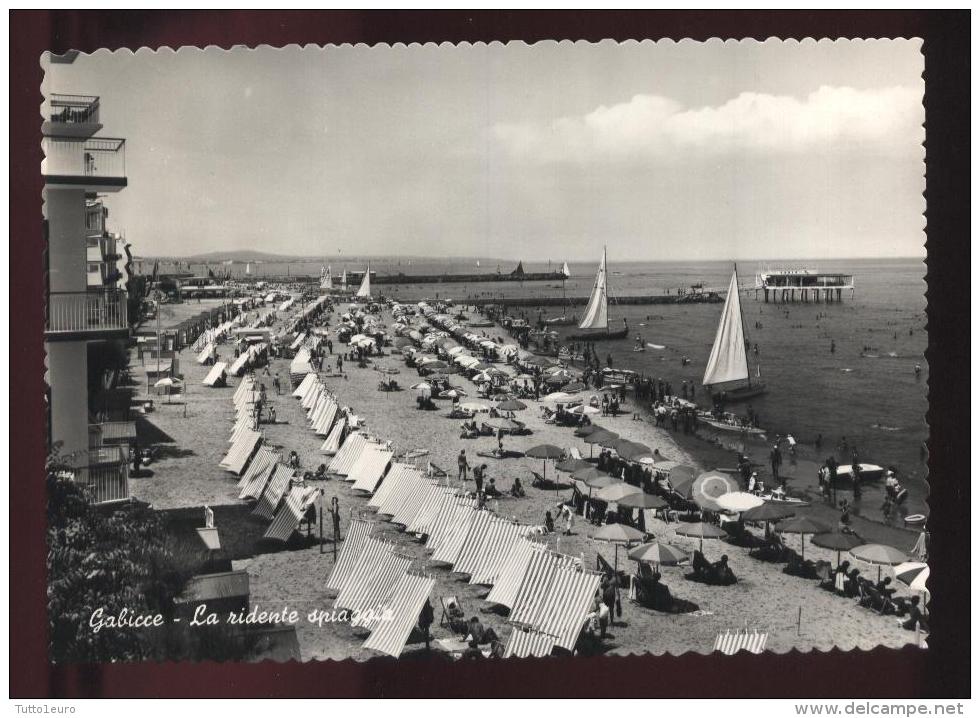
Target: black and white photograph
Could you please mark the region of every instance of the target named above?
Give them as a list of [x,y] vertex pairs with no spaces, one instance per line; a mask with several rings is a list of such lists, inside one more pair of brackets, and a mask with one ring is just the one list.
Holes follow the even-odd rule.
[[931,407],[939,369],[930,372],[932,213],[927,185],[927,62],[921,37],[689,39],[173,46],[44,51],[37,91],[43,292],[44,532],[46,626],[37,631],[51,667],[298,664],[396,666],[446,673],[552,662],[698,655],[724,671],[725,661],[890,649],[916,660],[929,654],[934,603],[930,575],[936,484],[930,489]]

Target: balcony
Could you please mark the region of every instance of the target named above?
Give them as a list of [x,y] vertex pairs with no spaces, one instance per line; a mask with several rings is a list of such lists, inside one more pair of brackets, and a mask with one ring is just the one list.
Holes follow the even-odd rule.
[[71,137],[90,138],[103,128],[99,121],[100,97],[92,96],[57,94],[52,94],[48,100],[48,111],[42,127],[42,133],[47,136],[54,135]]
[[46,340],[86,340],[128,338],[129,330],[126,292],[114,290],[95,292],[53,292],[49,294],[47,324],[45,334]]
[[88,486],[92,493],[93,503],[102,504],[128,500],[130,496],[128,482],[130,454],[129,449],[123,446],[103,446],[76,453],[71,457],[70,462],[74,467],[75,481]]
[[125,139],[99,138],[79,139],[61,136],[43,138],[42,145],[45,157],[42,163],[42,173],[47,187],[58,189],[82,189],[92,192],[106,192],[119,191],[127,186],[125,159]]

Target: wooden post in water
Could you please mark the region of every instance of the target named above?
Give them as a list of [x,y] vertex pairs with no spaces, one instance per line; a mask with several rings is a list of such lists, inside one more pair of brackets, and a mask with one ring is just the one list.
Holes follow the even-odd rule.
[[798,606],[798,618],[797,635],[800,636],[801,634],[801,628],[802,610],[802,606]]

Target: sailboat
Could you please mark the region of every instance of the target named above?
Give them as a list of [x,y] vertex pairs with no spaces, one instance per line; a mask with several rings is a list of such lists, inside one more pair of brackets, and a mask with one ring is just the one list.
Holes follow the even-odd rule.
[[559,273],[562,277],[562,285],[563,312],[562,316],[546,319],[545,324],[552,326],[570,326],[578,323],[578,319],[574,314],[569,317],[568,306],[565,295],[565,280],[571,276],[566,261]]
[[610,332],[608,322],[607,269],[606,251],[604,247],[601,261],[596,276],[593,288],[582,320],[577,327],[586,331],[582,333],[569,335],[565,339],[573,341],[590,341],[622,339],[628,335],[629,329],[624,320],[624,325],[622,329]]
[[345,268],[342,273],[341,282],[341,289],[346,290],[348,286],[347,274],[347,270]]
[[370,275],[370,266],[368,265],[363,278],[355,296],[361,298],[371,298]]
[[710,353],[702,383],[709,389],[713,399],[728,402],[740,401],[763,394],[766,390],[765,384],[757,380],[753,382],[749,371],[746,353],[746,337],[740,305],[737,271],[737,267],[733,273],[712,349]]

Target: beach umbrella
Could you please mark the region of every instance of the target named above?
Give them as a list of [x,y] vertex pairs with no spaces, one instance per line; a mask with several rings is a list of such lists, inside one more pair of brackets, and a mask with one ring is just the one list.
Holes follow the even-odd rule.
[[723,494],[714,501],[722,510],[743,514],[744,519],[744,512],[750,509],[760,507],[766,502],[755,494],[739,491]]
[[643,490],[639,487],[633,486],[625,482],[620,482],[606,487],[599,490],[596,494],[597,499],[611,503],[620,503],[623,498],[634,495],[643,494]]
[[632,549],[628,554],[629,558],[635,561],[659,565],[673,566],[688,560],[687,553],[671,545],[659,542],[651,542]]
[[589,464],[586,461],[587,465],[572,472],[572,478],[585,482],[586,482],[597,477],[612,478],[607,473],[600,471],[593,465]]
[[584,415],[588,416],[593,415],[597,415],[601,412],[599,409],[584,404],[576,407],[569,412],[576,415]]
[[495,431],[498,430],[513,431],[521,426],[516,422],[505,418],[497,417],[496,417],[486,419],[483,423]]
[[881,574],[881,565],[894,566],[899,565],[908,561],[908,556],[903,552],[895,548],[886,545],[878,544],[864,544],[850,550],[850,555],[858,560],[875,565],[879,567],[878,573],[879,581]]
[[542,397],[540,401],[546,403],[566,403],[572,399],[574,395],[561,391],[550,393]]
[[440,393],[440,397],[447,398],[456,398],[466,396],[466,393],[460,389],[454,388]]
[[614,570],[618,570],[618,548],[620,544],[631,545],[629,544],[638,543],[644,540],[646,535],[642,532],[632,527],[622,524],[607,524],[598,530],[593,536],[593,540],[614,543],[616,547],[615,551]]
[[588,388],[583,382],[573,381],[563,387],[563,391],[569,393],[576,393],[587,390]]
[[930,572],[928,564],[918,562],[906,562],[895,566],[895,573],[896,579],[907,586],[912,590],[924,593],[928,593],[927,584]]
[[697,505],[704,509],[716,511],[720,508],[715,500],[724,494],[739,491],[739,487],[736,481],[729,475],[718,471],[709,471],[698,475],[691,487],[691,496]]
[[418,390],[423,392],[432,390],[432,386],[427,382],[421,382],[411,386],[412,389]]
[[582,459],[569,458],[555,464],[556,470],[568,473],[578,471],[578,470],[593,467],[590,463]]
[[583,438],[584,442],[591,445],[607,443],[618,439],[618,435],[607,430],[603,429],[603,430],[593,432]]
[[588,436],[597,431],[604,431],[606,430],[596,424],[589,424],[589,425],[578,427],[573,431],[575,437],[582,438]]
[[703,522],[695,523],[682,523],[679,527],[675,529],[675,533],[682,536],[699,539],[699,550],[703,551],[703,543],[704,539],[717,539],[726,535],[726,532],[717,526]]
[[444,370],[449,368],[449,364],[441,360],[435,360],[423,362],[422,367],[427,370]]
[[[542,478],[546,478],[546,461],[549,459],[560,459],[565,455],[565,451],[559,447],[549,444],[542,444],[529,448],[524,455],[534,458],[538,458],[542,459]],[[558,491],[558,483],[556,480],[556,494]]]
[[687,465],[682,465],[672,468],[668,475],[668,481],[675,492],[685,498],[690,498],[690,492],[697,475],[696,469]]
[[837,564],[840,565],[840,555],[842,551],[848,551],[862,544],[862,540],[854,534],[833,531],[824,533],[816,534],[811,537],[811,543],[820,547],[836,551],[837,555]]
[[831,532],[831,527],[819,520],[806,516],[801,516],[782,521],[776,525],[775,530],[779,533],[792,533],[801,535],[801,559],[805,559],[805,543],[802,537],[807,534],[821,534]]
[[527,405],[519,400],[513,399],[507,399],[496,404],[496,408],[500,411],[516,411],[526,409]]
[[668,504],[664,499],[658,496],[641,492],[625,496],[617,502],[622,507],[627,508],[650,509],[658,509],[666,507]]
[[619,456],[628,461],[635,460],[643,456],[652,456],[652,449],[645,445],[638,442],[634,442],[621,438],[614,442],[609,447],[616,451]]
[[683,466],[680,462],[669,460],[662,460],[652,464],[652,469],[658,473],[669,474],[670,471],[676,467]]
[[746,510],[742,512],[741,518],[746,521],[765,521],[763,522],[779,521],[790,517],[794,515],[794,511],[787,506],[763,501],[761,505]]

